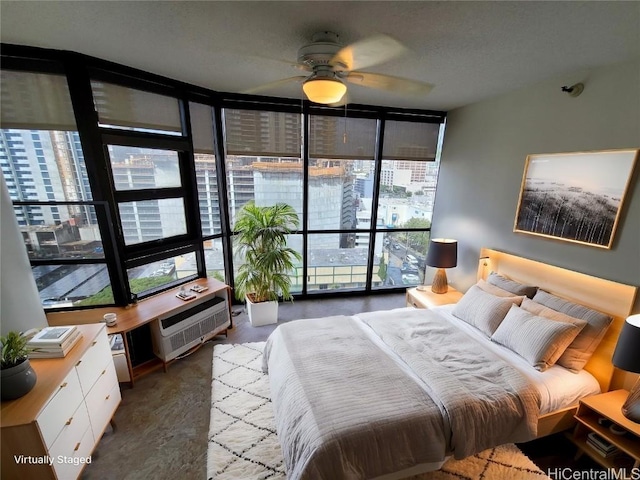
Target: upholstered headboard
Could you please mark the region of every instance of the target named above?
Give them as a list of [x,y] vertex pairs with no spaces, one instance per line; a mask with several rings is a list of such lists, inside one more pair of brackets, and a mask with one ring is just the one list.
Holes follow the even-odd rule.
[[614,318],[613,322],[604,338],[585,367],[599,382],[603,391],[608,391],[615,371],[611,361],[617,340],[625,320],[630,314],[634,303],[638,288],[547,264],[487,248],[481,249],[478,270],[478,278],[485,278],[493,271],[523,283],[537,286],[553,294],[607,314]]

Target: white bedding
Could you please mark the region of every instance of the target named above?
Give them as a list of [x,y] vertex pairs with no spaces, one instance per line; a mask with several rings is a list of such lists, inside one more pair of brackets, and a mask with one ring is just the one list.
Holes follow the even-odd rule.
[[276,426],[290,479],[307,480],[315,478],[349,479],[358,478],[394,479],[437,468],[450,454],[460,459],[500,444],[527,441],[535,437],[540,403],[538,389],[518,370],[489,350],[480,347],[477,341],[437,312],[413,309],[362,313],[357,316],[337,316],[290,322],[280,325],[269,337],[264,348],[263,369],[268,372]]
[[[459,328],[516,368],[532,382],[540,392],[540,411],[541,415],[577,404],[580,398],[590,395],[600,393],[600,387],[598,381],[588,372],[583,370],[578,373],[574,373],[558,365],[553,366],[544,372],[540,372],[527,363],[522,357],[507,348],[492,341],[483,333],[474,327],[452,315],[451,312],[455,305],[446,305],[440,307],[430,308]],[[403,308],[394,310],[394,315],[402,315]],[[413,310],[413,307],[407,307],[408,310]]]

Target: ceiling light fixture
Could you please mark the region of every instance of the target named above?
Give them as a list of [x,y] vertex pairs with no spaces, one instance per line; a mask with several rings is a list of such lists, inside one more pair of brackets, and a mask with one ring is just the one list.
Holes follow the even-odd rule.
[[304,82],[302,88],[308,99],[313,102],[323,104],[331,104],[339,102],[347,91],[347,88],[345,84],[339,80],[334,78],[320,78],[314,77]]

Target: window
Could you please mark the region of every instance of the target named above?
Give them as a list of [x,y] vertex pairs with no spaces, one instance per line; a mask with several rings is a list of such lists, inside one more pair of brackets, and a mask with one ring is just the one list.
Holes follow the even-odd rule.
[[105,214],[104,205],[94,203],[82,151],[80,145],[66,80],[63,75],[3,70],[2,123],[0,132],[1,166],[14,206],[14,211],[23,236],[43,307],[52,308],[113,303],[98,216]]
[[335,109],[287,99],[271,98],[267,101],[237,94],[223,94],[72,53],[32,49],[33,58],[14,46],[4,46],[3,52],[0,163],[44,307],[62,309],[127,303],[202,276],[212,276],[233,285],[234,274],[245,259],[233,256],[233,227],[238,210],[250,200],[263,207],[283,202],[293,206],[300,219],[300,230],[288,236],[288,245],[304,257],[290,273],[293,293],[304,295],[336,290],[361,291],[400,288],[422,282],[439,164],[438,155],[445,113],[363,106]]
[[302,192],[303,166],[301,156],[301,118],[299,114],[269,111],[226,109],[224,113],[226,154],[227,190],[231,226],[233,226],[236,214],[246,202],[253,200],[258,206],[267,206],[282,202],[290,204],[302,220]]
[[220,188],[218,180],[217,168],[213,138],[214,132],[212,107],[205,105],[191,102],[190,107],[195,163],[199,207],[202,232],[203,236],[208,236],[221,234],[220,197]]

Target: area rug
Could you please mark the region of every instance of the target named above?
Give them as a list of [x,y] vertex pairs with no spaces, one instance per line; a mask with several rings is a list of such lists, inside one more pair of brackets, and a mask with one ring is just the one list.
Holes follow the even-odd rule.
[[[213,373],[210,427],[208,439],[207,478],[211,480],[286,480],[286,474],[281,451],[277,438],[269,394],[268,377],[261,370],[264,342],[233,345],[215,345],[213,353]],[[438,471],[411,477],[412,480],[540,480],[549,478],[512,443],[485,451],[463,460],[450,460]]]

